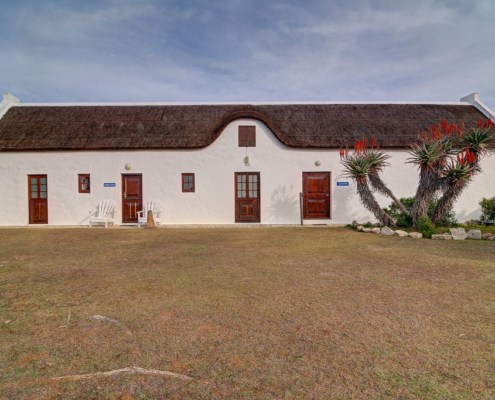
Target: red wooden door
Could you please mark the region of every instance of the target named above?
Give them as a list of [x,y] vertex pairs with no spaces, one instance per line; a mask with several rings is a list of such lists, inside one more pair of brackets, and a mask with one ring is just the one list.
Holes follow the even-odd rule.
[[28,175],[29,205],[29,224],[48,224],[48,206],[47,175]]
[[142,174],[123,174],[122,177],[122,223],[138,223],[138,216],[137,212],[142,210]]
[[260,222],[260,173],[235,173],[235,200],[236,204],[235,215],[235,222]]
[[305,172],[303,175],[303,218],[308,219],[330,219],[330,172]]

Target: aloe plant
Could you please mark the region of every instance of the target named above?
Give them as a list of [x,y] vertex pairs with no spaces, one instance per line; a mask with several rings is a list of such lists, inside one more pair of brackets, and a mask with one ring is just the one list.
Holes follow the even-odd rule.
[[409,214],[408,210],[404,206],[395,196],[385,183],[381,178],[379,174],[381,173],[384,167],[390,164],[386,161],[391,157],[379,149],[374,149],[373,147],[370,149],[366,149],[365,153],[368,158],[369,166],[368,177],[372,188],[376,191],[382,194],[391,198],[396,204],[403,213]]
[[379,205],[369,187],[368,177],[371,166],[370,158],[365,151],[366,143],[356,142],[355,147],[355,153],[351,155],[341,150],[341,162],[344,167],[344,177],[353,179],[356,183],[357,187],[357,191],[361,202],[384,226],[397,226],[396,221],[385,212]]

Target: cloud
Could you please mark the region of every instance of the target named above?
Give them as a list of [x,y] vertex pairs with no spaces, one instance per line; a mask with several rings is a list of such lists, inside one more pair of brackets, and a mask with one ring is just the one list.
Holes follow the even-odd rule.
[[0,58],[5,60],[0,88],[18,95],[22,101],[227,101],[262,100],[455,100],[477,90],[487,105],[495,107],[495,56],[491,50],[495,29],[490,17],[495,12],[495,3],[490,0],[475,0],[471,2],[421,0],[413,2],[351,0],[330,2],[322,0],[294,1],[231,1],[224,4],[214,1],[144,1],[62,2],[53,0],[9,5],[9,19],[0,20],[1,26]]

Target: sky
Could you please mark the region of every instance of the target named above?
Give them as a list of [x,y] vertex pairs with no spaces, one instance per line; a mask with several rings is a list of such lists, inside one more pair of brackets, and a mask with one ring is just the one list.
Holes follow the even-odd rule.
[[307,0],[303,1],[255,0],[183,0],[179,1],[129,0],[0,0],[0,91],[14,94],[24,102],[121,102],[338,101],[456,101],[472,92],[479,92],[482,101],[495,111],[495,0]]

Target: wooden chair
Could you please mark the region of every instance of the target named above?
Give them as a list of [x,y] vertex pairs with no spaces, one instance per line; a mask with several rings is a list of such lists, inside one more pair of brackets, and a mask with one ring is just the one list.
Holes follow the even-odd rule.
[[138,216],[138,226],[142,226],[141,225],[145,226],[147,222],[147,213],[151,210],[153,214],[154,221],[156,225],[161,225],[161,202],[149,201],[147,203],[143,205],[143,210],[137,212]]
[[104,200],[99,203],[97,213],[94,214],[92,211],[89,211],[90,216],[89,219],[89,226],[91,227],[93,223],[105,223],[105,228],[107,228],[109,222],[114,225],[114,219],[115,205],[112,200]]

